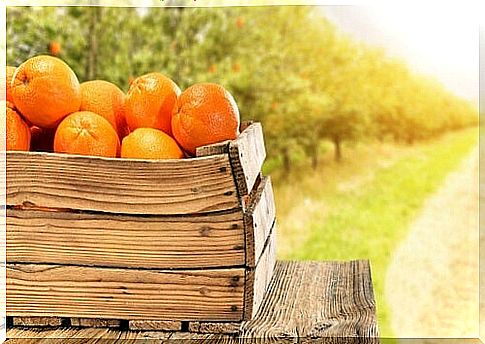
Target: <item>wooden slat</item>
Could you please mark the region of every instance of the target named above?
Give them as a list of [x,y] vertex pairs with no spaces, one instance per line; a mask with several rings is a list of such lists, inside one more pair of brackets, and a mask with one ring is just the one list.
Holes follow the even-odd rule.
[[225,322],[189,322],[189,331],[199,333],[206,333],[229,334],[238,334],[240,330],[241,324],[240,322],[235,323]]
[[154,319],[152,320],[241,321],[243,314],[243,308],[245,273],[244,268],[195,270],[150,270],[99,268],[67,266],[17,264],[7,264],[7,316],[52,316],[136,320]]
[[129,320],[129,330],[144,330],[165,331],[180,331],[182,328],[182,324],[180,321],[162,320]]
[[13,318],[13,326],[40,327],[52,327],[61,326],[62,322],[62,319],[58,317],[52,317],[40,316],[36,317],[24,316],[17,317],[17,316]]
[[71,318],[71,326],[79,327],[83,327],[106,328],[119,328],[121,323],[121,321],[116,319],[109,319],[89,318]]
[[272,278],[276,261],[276,223],[274,223],[270,235],[267,240],[262,254],[257,263],[256,267],[252,269],[247,269],[246,274],[245,303],[244,319],[249,320],[255,317],[264,297]]
[[7,209],[7,263],[40,263],[143,268],[193,268],[241,266],[245,264],[245,241],[243,216],[241,211],[198,216],[152,216],[148,217],[64,212],[55,212]]
[[[178,333],[174,333],[169,337],[169,343],[175,343],[173,344],[183,343],[187,343],[194,344],[198,343],[203,344],[211,344],[215,343],[220,344],[245,344],[239,342],[233,335],[211,334],[207,334],[184,332],[180,332]],[[253,343],[251,340],[251,344]]]
[[274,276],[258,313],[251,321],[243,322],[241,335],[238,339],[231,335],[221,335],[181,332],[171,335],[164,332],[139,332],[102,329],[89,329],[29,330],[13,328],[8,330],[7,338],[23,338],[21,343],[25,343],[25,338],[89,338],[93,330],[107,332],[95,332],[95,334],[107,339],[119,339],[122,333],[125,338],[141,337],[144,333],[148,333],[146,339],[156,339],[157,334],[165,336],[159,339],[170,338],[174,343],[192,340],[207,343],[211,341],[233,343],[265,343],[269,342],[282,343],[288,342],[315,343],[379,343],[375,312],[375,306],[369,265],[367,261],[355,261],[351,262],[280,262],[276,264]]
[[375,307],[369,265],[367,261],[354,261],[350,262],[282,262],[278,263],[266,297],[261,306],[258,315],[252,320],[244,323],[242,327],[242,338],[261,338],[269,342],[275,338],[302,337],[315,338],[330,337],[357,338],[362,337],[377,338],[378,334],[375,313]]
[[62,343],[71,344],[81,344],[88,343],[105,344],[148,343],[158,343],[167,339],[171,336],[171,332],[151,331],[122,331],[113,329],[91,328],[61,328],[56,330],[24,329],[13,328],[8,331],[8,343],[17,343],[22,344],[27,343],[58,344]]
[[197,148],[196,154],[198,157],[209,156],[219,154],[225,154],[229,153],[231,160],[231,164],[240,197],[247,200],[247,196],[252,190],[260,172],[263,164],[266,157],[266,153],[262,128],[260,123],[252,123],[247,126],[242,127],[243,130],[237,139],[232,141],[227,141]]
[[203,157],[215,155],[219,155],[228,154],[229,150],[229,146],[230,140],[225,141],[214,144],[198,147],[196,149],[196,157]]
[[7,205],[33,205],[43,207],[88,210],[130,214],[161,214],[166,215],[204,213],[238,208],[240,206],[228,154],[189,159],[173,160],[139,160],[121,159],[35,152],[7,152],[7,185],[6,189]]
[[275,219],[275,206],[272,186],[270,177],[262,177],[256,190],[251,193],[250,204],[245,214],[246,242],[246,265],[250,267],[255,267],[257,261],[261,255],[265,244],[269,235]]
[[[156,343],[170,343],[170,341],[164,341],[169,339],[172,334],[171,332],[157,331],[120,331],[119,334],[118,341],[114,343],[120,344],[133,343],[131,344],[143,343],[147,343],[147,344],[151,343],[155,344]],[[114,342],[104,343],[102,342],[98,344],[111,344]],[[131,341],[128,340],[131,339]]]
[[117,339],[120,335],[119,331],[104,328],[86,328],[80,329],[76,328],[40,329],[31,329],[13,328],[8,330],[7,338],[9,339],[8,343],[29,343],[26,339],[31,339],[30,343],[82,343],[81,340],[92,339],[96,339],[111,340]]
[[266,152],[264,142],[262,127],[260,123],[253,123],[241,133],[237,139],[229,143],[229,153],[231,160],[231,164],[236,181],[240,197],[242,197],[249,194],[253,188],[253,186],[261,171],[262,166],[266,157]]

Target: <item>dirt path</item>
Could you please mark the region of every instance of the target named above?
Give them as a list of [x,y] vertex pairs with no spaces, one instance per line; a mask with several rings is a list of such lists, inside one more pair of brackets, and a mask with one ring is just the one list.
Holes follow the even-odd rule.
[[478,146],[454,173],[450,174],[441,188],[426,201],[421,213],[412,225],[408,236],[394,253],[387,273],[385,295],[391,311],[391,322],[395,335],[400,338],[411,337],[451,337],[458,338],[478,336],[478,259],[479,245],[478,222]]

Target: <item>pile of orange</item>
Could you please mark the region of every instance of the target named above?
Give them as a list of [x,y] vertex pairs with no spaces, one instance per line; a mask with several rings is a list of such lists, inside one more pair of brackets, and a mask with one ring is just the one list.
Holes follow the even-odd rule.
[[40,55],[29,59],[18,67],[7,67],[6,79],[6,98],[1,106],[7,129],[7,150],[31,150],[84,155],[141,159],[178,159],[188,156],[194,156],[198,147],[236,138],[239,132],[239,110],[231,94],[220,85],[209,83],[201,83],[193,85],[182,92],[175,82],[161,73],[153,72],[133,79],[126,95],[114,84],[101,80],[88,81],[80,84],[73,70],[64,62],[56,57]]

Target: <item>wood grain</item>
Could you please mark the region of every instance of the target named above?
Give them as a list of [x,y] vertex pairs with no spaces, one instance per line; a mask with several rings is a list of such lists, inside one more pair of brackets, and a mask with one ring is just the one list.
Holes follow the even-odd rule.
[[178,333],[173,333],[169,338],[168,343],[179,344],[185,343],[196,344],[200,343],[201,344],[246,344],[237,340],[233,335],[211,334],[207,334],[184,332],[180,332]]
[[213,144],[199,147],[196,148],[196,157],[203,157],[215,155],[221,155],[228,154],[229,150],[230,139],[225,141]]
[[40,327],[52,327],[61,326],[62,322],[62,319],[58,317],[48,317],[44,316],[34,317],[25,316],[21,317],[13,317],[13,326]]
[[239,196],[242,200],[248,200],[246,196],[250,194],[261,171],[262,166],[266,157],[266,153],[262,128],[261,123],[248,123],[247,125],[241,126],[243,130],[236,140],[223,142],[197,148],[196,152],[196,156],[201,157],[222,154],[229,154],[233,173],[238,190]]
[[244,319],[249,320],[255,317],[267,291],[272,278],[276,261],[276,223],[274,223],[271,230],[264,247],[263,252],[257,263],[255,268],[249,269],[246,270],[246,281],[245,296]]
[[44,329],[29,329],[13,328],[8,331],[7,339],[9,339],[8,343],[53,343],[81,343],[81,340],[93,339],[92,344],[96,339],[111,340],[116,339],[120,336],[120,331],[115,331],[105,328],[82,328],[84,329],[72,328]]
[[182,328],[182,324],[180,321],[164,320],[129,320],[129,330],[144,330],[165,331],[180,331]]
[[235,212],[192,216],[156,216],[144,217],[133,215],[95,214],[7,209],[7,263],[41,263],[99,266],[143,268],[193,268],[241,266],[245,264],[245,240],[243,215],[240,210]]
[[60,343],[73,344],[93,343],[100,344],[112,344],[117,343],[122,344],[133,343],[158,343],[169,338],[171,334],[170,332],[150,331],[123,331],[105,328],[60,328],[55,330],[43,329],[45,330],[35,329],[20,329],[13,328],[8,331],[9,343],[23,343],[62,344]]
[[256,180],[261,172],[262,166],[266,157],[266,153],[262,128],[261,123],[253,123],[240,134],[236,140],[230,142],[229,147],[229,154],[231,161],[231,165],[240,197],[242,197],[249,194],[253,188]]
[[180,332],[179,333],[126,331],[107,329],[65,329],[51,330],[11,328],[7,333],[10,343],[16,343],[14,338],[20,338],[19,343],[26,343],[28,338],[97,338],[110,339],[109,343],[116,343],[120,338],[133,340],[142,339],[169,340],[176,344],[186,341],[205,343],[266,343],[270,342],[279,343],[379,343],[375,311],[375,305],[369,263],[365,261],[354,261],[350,262],[278,262],[269,289],[255,318],[242,324],[240,336],[229,335]]
[[275,207],[273,191],[270,177],[261,177],[261,178],[256,190],[251,193],[250,204],[246,211],[244,220],[246,231],[246,265],[253,268],[262,254],[264,246],[266,243],[275,220]]
[[192,159],[170,160],[141,160],[119,159],[36,152],[7,152],[7,164],[6,168],[7,184],[6,189],[7,205],[31,205],[54,208],[63,208],[131,214],[157,214],[166,215],[204,213],[238,208],[240,205],[228,155],[218,155]]
[[150,270],[99,268],[67,266],[18,264],[7,264],[7,316],[48,316],[138,320],[151,319],[155,320],[204,321],[241,321],[243,313],[244,268],[195,270]]
[[71,323],[71,326],[80,327],[90,327],[99,328],[99,327],[103,328],[107,327],[108,328],[119,328],[121,323],[121,321],[116,319],[109,319],[89,318],[72,318],[70,319]]
[[234,334],[238,334],[241,326],[241,322],[234,323],[228,322],[189,322],[189,331],[192,332],[201,333]]
[[378,334],[375,313],[375,303],[372,288],[369,263],[365,261],[354,261],[350,262],[281,262],[277,264],[273,278],[269,286],[268,293],[261,306],[258,314],[253,320],[243,323],[241,336],[245,338],[261,338],[269,342],[273,341],[277,338],[315,338],[332,337],[355,338],[377,338]]

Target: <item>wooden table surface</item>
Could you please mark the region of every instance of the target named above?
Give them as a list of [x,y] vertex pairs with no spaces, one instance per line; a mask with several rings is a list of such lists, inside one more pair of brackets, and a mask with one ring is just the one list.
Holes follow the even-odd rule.
[[97,328],[87,329],[72,328],[40,329],[10,328],[7,332],[8,343],[157,343],[184,342],[188,340],[205,343],[278,342],[338,343],[377,342],[378,332],[376,318],[376,311],[369,263],[365,261],[337,262],[296,262],[278,261],[268,292],[256,317],[252,320],[241,324],[237,334],[206,334],[186,332],[125,331],[117,329]]

